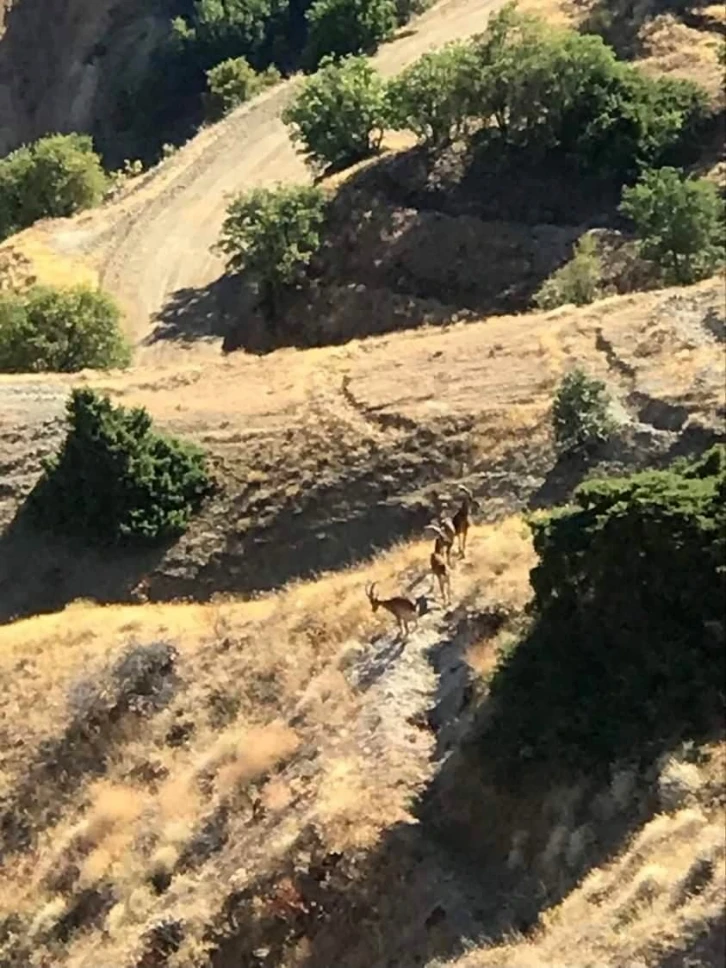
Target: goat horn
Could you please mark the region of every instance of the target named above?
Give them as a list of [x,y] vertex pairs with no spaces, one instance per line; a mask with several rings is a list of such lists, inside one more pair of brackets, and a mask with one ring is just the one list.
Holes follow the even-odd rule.
[[471,497],[473,496],[471,490],[465,486],[463,485],[459,485],[459,489]]

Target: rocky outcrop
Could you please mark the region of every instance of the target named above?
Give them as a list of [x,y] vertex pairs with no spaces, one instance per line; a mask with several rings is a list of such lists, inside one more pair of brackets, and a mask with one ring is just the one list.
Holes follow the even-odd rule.
[[120,89],[144,72],[154,49],[165,33],[175,4],[173,0],[0,0],[0,155],[50,132],[80,131],[91,133],[105,149],[111,145],[110,132],[114,124],[114,107]]

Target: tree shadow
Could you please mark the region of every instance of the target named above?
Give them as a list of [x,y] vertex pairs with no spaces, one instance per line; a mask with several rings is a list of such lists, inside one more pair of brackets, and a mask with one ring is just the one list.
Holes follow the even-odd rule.
[[254,302],[254,297],[242,276],[224,274],[207,286],[196,289],[186,288],[176,291],[156,316],[154,329],[144,341],[144,346],[167,340],[183,343],[190,343],[207,338],[224,338],[233,324],[250,309]]
[[30,522],[23,507],[0,536],[0,624],[35,614],[57,612],[76,599],[89,599],[100,602],[138,601],[137,586],[159,563],[168,549],[168,544],[149,549],[110,551],[91,547],[76,541],[40,533]]

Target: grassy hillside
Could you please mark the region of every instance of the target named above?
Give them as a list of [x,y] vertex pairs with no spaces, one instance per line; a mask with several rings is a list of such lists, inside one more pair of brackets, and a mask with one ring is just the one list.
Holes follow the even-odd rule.
[[[321,180],[334,199],[323,245],[311,266],[310,287],[290,299],[284,322],[301,338],[277,340],[213,250],[230,194],[252,185],[310,181],[278,115],[301,81],[297,77],[236,111],[99,207],[74,218],[41,222],[0,246],[0,291],[41,283],[100,282],[120,300],[136,355],[127,371],[0,375],[0,919],[1,968],[621,968],[715,968],[724,961],[726,746],[719,680],[723,624],[713,613],[723,549],[714,485],[670,480],[662,507],[651,476],[632,508],[624,475],[669,467],[725,439],[723,279],[667,288],[640,259],[607,178],[578,178],[556,165],[496,166],[449,145],[432,159],[406,132],[386,132],[383,155]],[[24,513],[24,502],[64,435],[63,410],[74,386],[103,391],[118,405],[146,408],[157,429],[203,447],[217,486],[180,539],[142,548],[100,548],[39,531]],[[691,169],[718,181],[721,11],[710,6],[534,2],[522,4],[558,24],[589,21],[645,72],[698,79],[717,113]],[[562,377],[576,366],[605,384],[613,435],[587,456],[560,453],[552,433],[552,402]],[[444,0],[375,56],[388,78],[432,46],[479,32],[497,2]],[[591,305],[534,311],[534,294],[585,234],[601,246],[604,289]],[[430,571],[433,536],[423,531],[441,505],[453,515],[465,485],[477,501],[466,557],[451,559],[452,605],[443,607]],[[365,597],[366,584],[420,602],[418,624],[406,642],[397,638],[394,618]],[[563,511],[579,484],[609,476]],[[531,514],[553,525],[531,535]]]

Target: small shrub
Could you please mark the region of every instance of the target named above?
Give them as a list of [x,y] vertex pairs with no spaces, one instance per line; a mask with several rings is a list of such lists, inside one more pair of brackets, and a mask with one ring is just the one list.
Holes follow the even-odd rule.
[[145,409],[114,407],[108,398],[87,389],[74,389],[67,406],[68,433],[59,454],[44,463],[44,474],[28,498],[28,512],[41,527],[104,544],[152,543],[175,537],[184,531],[211,487],[203,453],[195,447],[158,434],[152,430],[150,417]]
[[276,68],[272,67],[260,73],[256,72],[244,57],[226,59],[206,73],[208,92],[205,100],[206,114],[210,120],[216,120],[253,97],[265,88],[280,81],[280,75]]
[[39,219],[50,217],[66,217],[101,202],[106,186],[106,178],[99,157],[93,150],[92,138],[83,135],[50,135],[30,145],[19,148],[0,161],[0,237],[4,237],[30,225]]
[[639,237],[640,254],[658,264],[667,282],[679,284],[691,283],[711,275],[724,261],[724,204],[715,185],[705,179],[686,177],[674,168],[666,167],[656,170],[646,171],[635,186],[624,189],[620,210],[633,220]]
[[537,307],[544,310],[552,309],[565,304],[587,305],[602,295],[602,263],[595,240],[592,236],[583,235],[576,245],[572,259],[552,274],[534,296],[534,302]]
[[109,295],[85,286],[58,288],[35,286],[22,295],[0,294],[0,372],[74,372],[84,368],[106,369],[126,366],[130,361],[130,349],[120,329],[120,310]]
[[588,376],[583,370],[575,368],[564,376],[556,392],[552,412],[553,428],[556,445],[560,453],[565,454],[587,452],[609,438],[614,428],[613,422],[609,412],[611,403],[609,395],[603,382]]
[[327,202],[324,194],[319,188],[303,186],[279,186],[273,189],[255,189],[237,198],[229,207],[222,231],[219,247],[228,257],[227,268],[231,272],[247,271],[259,286],[263,307],[268,318],[275,319],[278,313],[280,298],[285,289],[301,282],[307,265],[320,244],[320,235],[325,219]]
[[391,37],[397,24],[396,0],[316,0],[307,12],[308,36],[304,60],[313,68],[326,56],[337,58],[353,54],[372,54],[381,43]]
[[474,112],[472,97],[477,66],[477,60],[474,49],[470,44],[456,43],[423,55],[389,84],[388,92],[392,127],[412,130],[423,144],[439,148],[464,134],[467,122]]
[[350,57],[337,64],[325,59],[316,74],[306,80],[298,96],[285,110],[282,116],[284,123],[290,126],[292,140],[302,146],[306,159],[311,166],[318,169],[341,168],[374,154],[379,150],[386,121],[386,92],[383,80],[364,57]]
[[[530,572],[534,597],[532,630],[496,671],[491,690],[495,713],[483,741],[506,773],[516,772],[525,758],[542,766],[588,770],[643,756],[654,760],[680,740],[702,739],[722,724],[725,667],[722,640],[708,630],[716,622],[723,628],[726,504],[725,448],[721,444],[701,461],[682,464],[676,469],[642,472],[625,478],[588,481],[576,491],[572,505],[530,519],[539,564]],[[691,786],[691,776],[679,769],[677,786]]]

